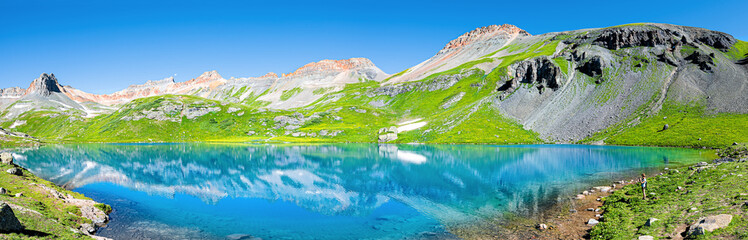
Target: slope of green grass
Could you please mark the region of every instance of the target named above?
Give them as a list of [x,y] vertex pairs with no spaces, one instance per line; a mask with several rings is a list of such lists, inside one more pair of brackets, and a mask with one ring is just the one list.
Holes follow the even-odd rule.
[[[36,176],[22,168],[23,176],[17,176],[4,173],[5,170],[11,168],[11,165],[0,164],[0,170],[5,174],[0,174],[0,185],[9,191],[8,194],[0,194],[0,201],[17,205],[38,212],[39,214],[32,212],[22,211],[17,208],[12,207],[16,216],[28,232],[22,233],[10,233],[0,234],[0,238],[20,239],[90,239],[90,237],[84,235],[70,230],[71,229],[78,229],[80,225],[85,223],[92,224],[91,220],[81,216],[81,212],[78,207],[68,203],[61,199],[50,197],[48,192],[38,186],[42,184],[64,194],[69,194],[78,199],[90,199],[78,193],[66,190]],[[22,193],[22,197],[14,197],[15,193]],[[35,232],[39,236],[28,235]],[[102,207],[108,207],[108,205],[102,204]]]
[[[671,170],[665,175],[649,178],[647,191],[649,196],[647,200],[643,200],[642,191],[638,184],[631,184],[605,198],[603,207],[604,213],[601,223],[595,226],[590,233],[591,239],[635,239],[639,236],[650,235],[658,239],[668,239],[674,237],[680,237],[681,232],[686,230],[686,227],[702,217],[728,213],[734,217],[728,227],[711,232],[696,239],[748,239],[748,196],[740,195],[748,192],[748,187],[745,183],[748,179],[748,162],[734,162],[710,166],[700,171],[694,168],[685,167],[675,170]],[[652,226],[644,226],[649,218],[658,218]]]
[[[702,146],[719,148],[737,142],[748,142],[748,114],[721,113],[717,114],[708,113],[703,106],[683,105],[671,104],[665,105],[659,113],[651,117],[645,119],[639,124],[608,137],[605,142],[609,144],[628,145],[680,146],[687,146],[698,147]],[[662,130],[665,124],[669,125],[668,130]]]

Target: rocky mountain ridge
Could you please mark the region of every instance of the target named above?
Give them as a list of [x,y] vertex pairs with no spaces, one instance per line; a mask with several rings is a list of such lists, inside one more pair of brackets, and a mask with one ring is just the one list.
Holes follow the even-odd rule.
[[[32,85],[34,89],[48,89],[55,100],[38,93],[34,99],[23,96],[7,107],[0,126],[8,128],[15,118],[31,123],[32,118],[23,114],[42,106],[48,111],[56,109],[71,110],[67,115],[73,118],[105,116],[92,120],[97,128],[87,130],[85,124],[80,128],[95,135],[109,131],[137,130],[141,124],[172,122],[169,128],[221,126],[210,130],[259,138],[275,139],[282,137],[306,139],[320,136],[302,133],[332,132],[343,133],[325,137],[325,141],[440,142],[500,143],[601,141],[639,126],[654,124],[652,119],[663,111],[672,115],[674,108],[688,108],[674,113],[697,112],[711,116],[692,120],[696,122],[716,121],[714,116],[743,118],[748,111],[748,68],[745,63],[748,55],[748,44],[724,33],[704,29],[666,24],[642,23],[595,29],[589,29],[533,35],[512,25],[496,25],[475,29],[449,42],[431,58],[402,72],[389,76],[367,59],[325,60],[303,66],[291,73],[278,75],[272,72],[259,77],[225,79],[214,70],[185,82],[177,82],[172,78],[131,86],[124,90],[108,95],[89,94],[68,86],[60,86],[51,75],[43,75]],[[309,119],[291,129],[271,128],[277,117],[300,115],[298,119]],[[744,123],[738,122],[722,129],[735,129],[716,135],[733,135]],[[382,141],[378,129],[400,129]],[[8,96],[18,96],[16,90],[8,90]],[[673,130],[651,136],[667,135]],[[47,104],[36,104],[36,99]],[[151,139],[160,137],[146,134]],[[698,127],[699,132],[709,128]]]

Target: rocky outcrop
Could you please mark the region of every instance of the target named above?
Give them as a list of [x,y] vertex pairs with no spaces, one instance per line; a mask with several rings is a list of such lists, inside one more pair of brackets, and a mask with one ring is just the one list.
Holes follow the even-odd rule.
[[647,26],[633,26],[631,27],[621,27],[606,29],[593,41],[594,44],[613,50],[617,50],[622,48],[639,46],[652,47],[659,45],[664,45],[673,43],[672,39],[668,33],[660,29]]
[[428,81],[413,83],[406,83],[394,85],[387,85],[376,88],[366,94],[370,97],[381,95],[387,95],[391,97],[394,97],[400,94],[416,90],[433,92],[433,91],[449,89],[461,80],[473,75],[483,73],[477,69],[469,69],[456,74],[445,74],[437,76]]
[[317,62],[310,63],[305,65],[291,73],[286,74],[282,74],[282,77],[290,77],[302,75],[309,75],[322,74],[332,72],[341,72],[349,70],[375,66],[369,59],[363,58],[350,58],[352,59],[340,60],[324,60]]
[[300,113],[293,113],[295,114],[288,115],[276,116],[273,120],[275,123],[274,129],[278,129],[283,128],[287,130],[291,130],[296,129],[302,126],[307,122],[321,117],[318,113],[314,113],[308,117],[306,117]]
[[469,45],[477,41],[492,37],[498,34],[507,35],[517,34],[522,35],[529,36],[530,34],[523,30],[513,25],[507,24],[501,25],[493,25],[477,28],[469,32],[465,33],[457,38],[448,42],[446,46],[438,52],[441,53],[457,48],[464,46]]
[[[539,57],[533,59],[516,63],[510,66],[513,78],[521,83],[529,83],[533,84],[542,92],[546,88],[555,89],[559,88],[562,77],[562,73],[559,67],[546,57]],[[513,82],[512,86],[508,87],[513,89],[517,82]],[[502,88],[508,88],[503,86],[502,86]]]
[[12,87],[10,88],[0,89],[0,98],[19,98],[23,96],[25,94],[26,90],[18,87]]
[[685,60],[689,60],[688,61],[699,66],[699,69],[705,72],[712,72],[712,66],[714,65],[714,61],[713,60],[714,54],[710,54],[708,55],[703,53],[699,51],[694,51],[693,53],[685,58]]
[[594,78],[602,75],[605,65],[606,65],[603,59],[599,56],[594,56],[589,59],[581,63],[581,65],[576,69],[578,70],[582,73]]
[[37,94],[43,96],[49,96],[53,93],[61,93],[61,87],[58,82],[54,74],[50,74],[42,73],[40,77],[32,81],[29,87],[26,91],[24,95]]

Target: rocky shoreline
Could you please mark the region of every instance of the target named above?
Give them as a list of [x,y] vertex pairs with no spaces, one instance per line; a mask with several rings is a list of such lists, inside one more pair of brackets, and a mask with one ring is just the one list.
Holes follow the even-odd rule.
[[5,171],[0,172],[0,236],[12,238],[81,238],[108,239],[103,237],[95,236],[97,229],[106,225],[109,220],[108,215],[111,211],[111,206],[104,204],[98,203],[80,194],[62,188],[52,183],[37,177],[25,169],[13,163],[13,154],[4,151],[0,156],[1,163],[0,168]]
[[[558,203],[534,217],[520,217],[502,221],[501,229],[491,234],[502,239],[590,239],[604,235],[613,226],[621,223],[600,224],[610,220],[605,218],[607,211],[617,207],[622,202],[631,201],[627,199],[621,200],[621,195],[633,199],[641,199],[641,192],[638,182],[634,178],[627,181],[615,181],[609,186],[593,187],[574,196],[571,200]],[[682,239],[714,234],[720,237],[740,237],[728,232],[734,231],[738,234],[748,234],[741,228],[748,228],[741,220],[739,226],[730,225],[732,219],[746,219],[746,210],[748,206],[748,194],[742,189],[723,189],[719,191],[738,191],[733,201],[724,202],[718,207],[712,206],[708,213],[700,214],[700,207],[686,206],[684,216],[668,219],[676,229],[664,228],[671,231],[664,235],[669,239]],[[724,157],[714,160],[710,163],[702,162],[673,169],[665,168],[647,180],[651,183],[659,183],[679,175],[687,175],[691,177],[700,174],[709,174],[709,171],[717,171],[727,169],[739,169],[748,167],[748,158],[739,158]],[[642,204],[654,208],[666,208],[677,204],[661,200],[672,194],[693,194],[696,189],[691,190],[693,181],[682,186],[665,183],[653,189],[648,187],[648,199]],[[616,212],[616,221],[622,218],[636,222],[638,218],[641,225],[631,223],[639,229],[633,238],[641,240],[659,239],[664,236],[657,236],[656,231],[651,230],[659,219],[646,215],[651,213],[635,213],[627,219]],[[482,239],[485,234],[474,235],[468,234],[465,239]],[[728,173],[719,178],[729,176],[743,178],[744,174],[736,173]],[[705,178],[705,186],[713,185],[711,181],[722,181],[717,179]],[[741,230],[723,230],[729,226]],[[620,191],[620,196],[610,196]],[[669,189],[669,192],[662,192],[661,189]],[[611,236],[621,236],[616,233]],[[649,231],[653,235],[646,235]]]

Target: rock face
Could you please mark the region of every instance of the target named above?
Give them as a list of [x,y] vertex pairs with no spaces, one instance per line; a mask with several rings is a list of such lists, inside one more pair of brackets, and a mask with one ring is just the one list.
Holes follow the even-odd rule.
[[34,80],[26,91],[25,95],[33,94],[37,94],[43,96],[48,96],[54,93],[61,93],[61,87],[58,82],[54,74],[50,74],[42,73],[40,77]]
[[665,31],[659,29],[646,27],[642,26],[641,28],[637,27],[623,28],[613,28],[604,30],[593,42],[598,45],[613,50],[617,50],[621,48],[640,46],[644,46],[653,47],[659,45],[664,45],[670,43],[671,39]]
[[580,72],[594,78],[595,77],[601,76],[603,74],[603,70],[605,66],[604,60],[599,56],[593,56],[593,57],[586,61],[582,63],[583,64],[576,69],[580,71]]
[[534,84],[539,88],[546,88],[557,89],[560,85],[560,80],[562,77],[562,73],[559,67],[546,57],[540,57],[527,61],[522,61],[510,67],[514,70],[514,77],[522,83],[529,83]]
[[690,236],[702,235],[706,233],[706,232],[710,232],[715,230],[721,228],[727,227],[730,223],[733,217],[732,215],[724,214],[719,215],[706,217],[698,220],[693,224],[689,228],[687,234]]
[[18,232],[23,230],[24,228],[16,217],[11,207],[7,203],[3,202],[0,205],[0,232]]
[[685,58],[685,60],[687,60],[694,64],[698,65],[700,70],[707,72],[712,72],[712,66],[714,65],[713,56],[715,55],[709,55],[702,53],[698,51],[694,51],[692,54]]

